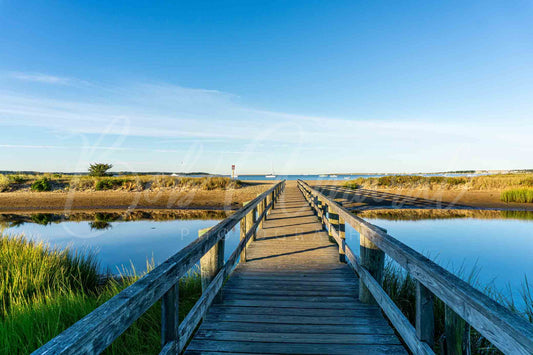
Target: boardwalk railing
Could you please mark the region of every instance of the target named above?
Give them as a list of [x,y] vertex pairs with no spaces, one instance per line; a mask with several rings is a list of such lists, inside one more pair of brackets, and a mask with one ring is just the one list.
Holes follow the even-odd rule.
[[[533,326],[529,323],[424,256],[392,237],[384,230],[352,214],[348,210],[299,179],[298,186],[311,206],[315,211],[332,238],[338,243],[341,260],[345,258],[360,277],[360,301],[367,303],[377,302],[411,351],[416,354],[432,354],[434,331],[433,298],[438,297],[446,306],[446,319],[445,340],[448,354],[469,353],[469,327],[464,325],[464,320],[505,354],[533,354]],[[381,287],[385,253],[402,266],[416,281],[416,327],[412,326],[408,320]],[[345,243],[345,222],[360,233],[360,249],[359,258]]]
[[[89,314],[43,346],[35,351],[34,354],[90,354],[102,352],[136,320],[161,298],[162,301],[162,354],[176,354],[181,352],[210,305],[219,292],[225,279],[232,271],[249,241],[251,241],[257,229],[274,205],[285,185],[284,180],[260,195],[229,217],[225,219],[140,279]],[[200,261],[201,263],[202,283],[205,287],[200,298],[181,323],[178,318],[179,296],[179,279]],[[244,233],[241,229],[241,241],[226,263],[224,263],[224,237],[238,222],[247,229]]]

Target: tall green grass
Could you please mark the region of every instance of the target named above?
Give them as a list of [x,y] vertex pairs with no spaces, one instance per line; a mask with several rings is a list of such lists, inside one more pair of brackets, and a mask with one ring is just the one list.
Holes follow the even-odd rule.
[[514,189],[503,191],[501,194],[501,200],[507,203],[511,202],[526,203],[533,203],[533,188],[523,188],[521,189]]
[[[131,276],[108,280],[104,283],[99,282],[98,265],[91,254],[84,255],[53,249],[44,244],[32,242],[21,236],[8,236],[0,233],[0,265],[1,275],[0,294],[2,306],[0,314],[0,353],[21,354],[29,353],[41,346],[142,276]],[[157,302],[105,351],[110,354],[137,354],[158,353],[160,349],[161,304]],[[201,294],[201,284],[199,273],[194,271],[180,280],[180,319],[184,318]]]

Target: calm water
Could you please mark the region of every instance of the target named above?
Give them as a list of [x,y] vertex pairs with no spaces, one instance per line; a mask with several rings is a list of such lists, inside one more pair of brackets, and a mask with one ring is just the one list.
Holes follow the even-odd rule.
[[[517,293],[526,275],[532,283],[533,277],[533,220],[460,218],[452,219],[433,219],[410,221],[397,221],[375,218],[365,218],[370,222],[387,229],[389,234],[430,258],[451,271],[463,268],[468,273],[474,268],[479,269],[479,280],[484,284],[493,282],[496,287],[503,290],[508,286]],[[96,253],[101,265],[102,271],[119,272],[123,266],[129,268],[131,263],[137,271],[145,271],[147,260],[153,259],[155,263],[159,264],[197,238],[198,230],[216,225],[220,220],[183,220],[153,221],[148,220],[111,222],[107,223],[107,229],[95,229],[94,221],[50,223],[46,225],[28,222],[4,229],[8,233],[25,234],[28,238],[47,242],[56,247],[63,248],[68,246],[81,250],[90,250]],[[226,258],[230,255],[239,242],[239,230],[237,225],[228,235],[226,241]],[[347,241],[354,251],[358,252],[359,234],[347,225]]]
[[[147,260],[153,260],[156,265],[161,263],[196,239],[198,235],[198,230],[216,225],[219,220],[193,220],[151,221],[141,220],[143,221],[111,222],[106,230],[95,230],[89,221],[77,222],[64,222],[45,225],[33,223],[27,223],[14,227],[4,229],[5,233],[18,234],[23,233],[30,239],[47,242],[51,245],[60,248],[70,247],[79,250],[92,250],[97,256],[103,273],[107,271],[116,274],[123,271],[123,266],[130,270],[132,264],[137,272],[146,270]],[[239,230],[238,226],[227,235],[225,253],[228,258],[239,243]]]
[[[498,289],[505,291],[509,285],[513,292],[514,296],[518,296],[526,275],[530,285],[533,285],[533,221],[506,219],[483,219],[469,218],[447,219],[437,219],[410,221],[396,221],[365,218],[369,222],[387,229],[389,234],[433,260],[450,271],[455,272],[462,268],[466,277],[474,269],[478,270],[480,283],[484,285],[491,283]],[[358,251],[359,234],[347,226],[347,242],[354,251]]]

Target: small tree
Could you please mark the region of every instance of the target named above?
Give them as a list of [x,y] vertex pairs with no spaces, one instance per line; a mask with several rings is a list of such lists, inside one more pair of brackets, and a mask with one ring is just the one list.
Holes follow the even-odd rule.
[[99,177],[108,176],[112,175],[106,172],[114,166],[112,164],[94,163],[95,164],[90,164],[89,171],[89,175],[92,176]]

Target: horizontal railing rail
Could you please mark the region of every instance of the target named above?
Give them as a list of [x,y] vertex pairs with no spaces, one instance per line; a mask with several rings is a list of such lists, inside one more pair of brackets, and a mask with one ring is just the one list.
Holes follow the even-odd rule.
[[[533,325],[487,296],[467,283],[401,242],[389,235],[387,231],[356,216],[343,207],[300,179],[297,184],[308,202],[314,209],[332,238],[338,243],[341,259],[345,258],[360,277],[360,300],[369,303],[377,303],[382,309],[412,352],[418,354],[432,354],[434,330],[433,297],[437,297],[444,302],[446,310],[446,345],[449,353],[460,353],[468,346],[465,332],[456,330],[461,327],[465,329],[464,320],[495,346],[506,354],[533,354]],[[416,281],[416,323],[414,327],[381,287],[383,273],[384,253],[404,268]],[[360,254],[359,258],[345,243],[344,223],[347,223],[360,233]],[[459,350],[454,352],[451,348]]]
[[[92,354],[102,352],[135,321],[160,299],[162,300],[162,354],[176,354],[182,351],[202,318],[222,287],[224,280],[232,271],[240,257],[242,261],[246,246],[255,235],[257,229],[272,208],[285,186],[285,179],[248,203],[242,208],[207,231],[197,239],[148,273],[143,277],[35,351],[34,354]],[[179,299],[179,279],[187,273],[197,262],[201,263],[202,282],[203,290],[202,295],[182,322],[178,321]],[[241,241],[226,263],[224,263],[224,239],[227,233],[241,221]]]

